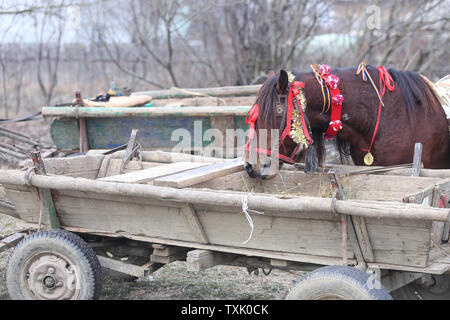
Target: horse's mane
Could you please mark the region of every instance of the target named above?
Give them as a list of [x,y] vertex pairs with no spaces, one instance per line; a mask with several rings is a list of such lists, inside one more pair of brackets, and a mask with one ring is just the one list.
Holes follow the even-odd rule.
[[409,71],[400,71],[393,68],[389,68],[388,71],[392,77],[395,83],[396,91],[399,89],[404,99],[409,118],[412,124],[416,120],[417,120],[415,116],[421,112],[426,115],[429,109],[436,105],[438,101],[432,90],[420,74]]
[[255,103],[259,105],[259,115],[257,123],[262,124],[267,128],[276,128],[276,115],[274,111],[274,106],[277,96],[276,84],[277,84],[279,74],[276,75],[278,76],[270,78],[266,81],[264,83],[260,89]]

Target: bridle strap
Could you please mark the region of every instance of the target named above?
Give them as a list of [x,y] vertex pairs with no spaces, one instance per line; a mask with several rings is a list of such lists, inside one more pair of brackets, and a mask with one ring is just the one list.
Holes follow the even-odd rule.
[[[292,157],[289,157],[279,153],[276,154],[277,158],[290,164],[294,164],[295,162],[293,159],[295,156],[297,152],[295,152],[290,156]],[[258,153],[265,154],[269,156],[271,156],[271,150],[268,150],[260,148],[255,148],[254,150]],[[246,145],[246,150],[249,151],[250,149],[248,143]],[[297,146],[294,151],[298,151],[299,146]]]
[[364,73],[368,73],[367,74],[376,92],[379,99],[377,119],[371,141],[370,145],[368,149],[360,149],[361,151],[370,152],[372,148],[378,129],[380,121],[382,106],[384,107],[383,98],[387,88],[391,92],[395,91],[395,84],[392,78],[384,66],[380,66],[377,68],[379,77],[379,84],[380,90],[377,89],[371,77],[367,70],[364,62],[362,62],[358,68],[357,75],[362,71],[363,81],[367,80]]
[[[281,148],[286,137],[290,135],[292,120],[292,114],[294,107],[300,114],[301,122],[304,129],[304,134],[306,139],[309,144],[313,143],[309,133],[309,124],[305,120],[306,115],[305,115],[297,96],[299,95],[301,90],[305,87],[305,83],[300,81],[293,81],[290,85],[287,99],[287,103],[284,109],[283,116],[280,126],[280,130],[283,130],[280,140],[279,147]],[[259,104],[254,104],[247,114],[245,121],[246,124],[250,124],[250,130],[248,135],[248,139],[245,145],[245,150],[250,151],[250,140],[254,138],[255,132],[255,123],[259,115]],[[277,158],[287,163],[291,164],[295,164],[294,158],[300,149],[300,145],[297,145],[290,157],[284,155],[279,153],[276,154]],[[269,150],[259,148],[253,148],[258,153],[265,154],[269,156],[273,153]]]

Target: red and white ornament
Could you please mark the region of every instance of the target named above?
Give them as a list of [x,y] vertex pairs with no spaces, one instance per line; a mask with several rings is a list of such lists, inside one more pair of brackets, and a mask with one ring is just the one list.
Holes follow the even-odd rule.
[[335,89],[338,87],[339,83],[339,77],[335,75],[329,74],[330,75],[326,75],[322,78],[324,78],[327,84],[330,88]]
[[319,70],[318,70],[320,75],[323,76],[329,74],[330,74],[330,69],[328,65],[324,64],[320,66]]
[[343,101],[344,101],[344,97],[340,94],[339,94],[332,96],[332,103],[335,105],[342,105]]

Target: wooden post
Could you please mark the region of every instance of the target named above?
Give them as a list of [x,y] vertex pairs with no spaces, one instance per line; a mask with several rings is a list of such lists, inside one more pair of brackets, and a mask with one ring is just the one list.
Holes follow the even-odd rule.
[[412,176],[420,176],[420,171],[422,163],[421,161],[422,153],[423,146],[422,143],[416,143],[415,146],[414,156],[413,161]]
[[[89,150],[89,146],[87,129],[85,119],[86,118],[82,117],[78,119],[79,129],[79,149],[80,153],[84,153],[88,151]],[[76,91],[76,103],[77,107],[82,107],[83,103],[80,91]]]
[[[60,225],[59,220],[56,214],[56,211],[52,197],[50,189],[42,188],[38,188],[39,193],[41,198],[43,214],[45,218],[47,225],[52,229],[59,229]],[[45,168],[44,163],[41,156],[40,151],[32,151],[31,156],[33,163],[35,167],[35,173],[41,175],[46,175],[46,171]]]
[[[449,240],[449,236],[450,226],[449,222],[445,222],[444,224],[444,228],[442,237],[442,241],[447,241]],[[439,207],[442,208],[448,208],[448,196],[449,195],[445,194],[441,196]]]
[[[367,266],[361,247],[361,243],[362,242],[358,241],[355,225],[353,221],[351,214],[348,218],[342,220],[342,225],[343,235],[348,234],[349,239],[358,262],[365,270]],[[328,174],[331,184],[335,191],[336,195],[336,199],[345,200],[345,195],[341,186],[337,175],[335,171],[330,170]],[[344,262],[346,265],[348,260],[346,247],[347,247],[346,239],[343,239],[343,247],[345,250],[344,257],[343,255]],[[365,239],[365,243],[370,243],[369,239]],[[364,219],[361,223],[365,224]],[[365,233],[359,232],[360,235]]]

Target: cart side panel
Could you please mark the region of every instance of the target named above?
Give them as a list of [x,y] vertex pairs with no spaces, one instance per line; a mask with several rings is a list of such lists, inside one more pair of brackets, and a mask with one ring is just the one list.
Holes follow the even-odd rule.
[[[252,239],[246,244],[242,244],[250,234],[250,227],[240,207],[221,206],[219,202],[215,207],[195,205],[193,207],[210,244],[239,247],[251,249],[270,250],[274,252],[303,254],[338,258],[342,256],[340,218],[332,213],[307,212],[303,213],[276,212],[268,211],[261,214],[251,214],[254,224]],[[198,238],[186,216],[181,209],[181,203],[150,198],[110,195],[84,192],[60,191],[52,190],[57,212],[63,226],[68,227],[83,228],[100,232],[118,233],[123,232],[157,238],[179,240],[189,242],[198,242]],[[430,222],[398,219],[366,219],[367,227],[377,263],[382,263],[416,267],[426,267],[430,242]],[[5,190],[9,199],[15,204],[22,220],[33,223],[38,222],[40,201],[36,189],[26,186],[15,186],[5,185]],[[349,247],[348,255],[351,259],[354,255]]]
[[48,174],[62,175],[76,177],[81,177],[89,179],[95,179],[105,155],[96,155],[94,156],[90,155],[88,156],[79,156],[60,158],[53,158],[45,159],[44,162],[45,168]]
[[[279,194],[321,197],[331,197],[333,193],[327,174],[319,173],[312,175],[299,171],[285,170],[280,170],[279,174],[272,179],[268,180],[263,180],[250,178],[246,172],[239,172],[216,178],[193,186],[196,188],[208,188],[216,190],[230,190],[246,192],[255,192],[273,194]],[[354,175],[354,176],[340,178],[347,199],[369,200],[392,201],[402,201],[406,195],[413,194],[422,191],[424,188],[431,187],[442,179],[436,178],[422,178],[403,176]]]
[[[194,206],[197,216],[210,244],[220,245],[331,257],[341,257],[341,226],[338,218],[332,214],[309,212],[303,216],[292,213],[267,211],[262,214],[252,214],[254,229],[252,237],[248,244],[243,244],[250,234],[250,227],[240,207],[229,207],[218,204],[214,208],[205,206]],[[123,231],[131,234],[194,242],[199,241],[190,223],[180,209],[181,203],[147,198],[138,198],[126,196],[116,196],[78,192],[56,192],[55,204],[63,226],[83,228],[115,233]],[[375,256],[377,262],[419,267],[426,267],[430,240],[430,222],[393,219],[368,219],[367,226]],[[349,259],[355,255],[349,247]]]
[[40,207],[40,200],[38,192],[36,188],[27,186],[15,185],[11,185],[3,184],[4,190],[8,199],[13,203],[19,216],[21,220],[31,223],[38,223],[39,219]]

